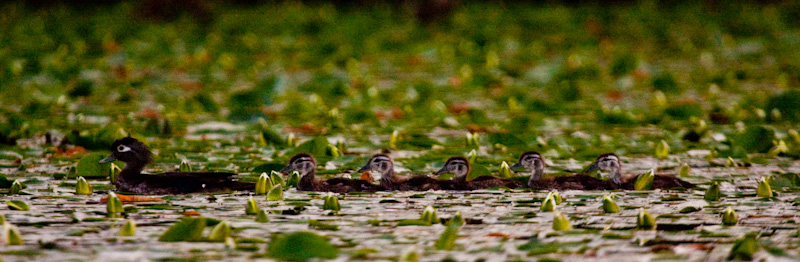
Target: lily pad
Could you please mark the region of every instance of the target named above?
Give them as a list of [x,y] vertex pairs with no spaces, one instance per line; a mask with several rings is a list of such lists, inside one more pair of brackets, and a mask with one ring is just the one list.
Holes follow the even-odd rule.
[[108,176],[111,167],[111,163],[100,164],[99,161],[106,158],[105,154],[97,153],[92,153],[85,156],[78,162],[77,167],[77,171],[74,175],[70,174],[67,178],[73,178],[76,176],[82,176],[86,178],[99,178]]
[[338,256],[339,252],[337,248],[331,245],[327,239],[311,232],[300,231],[276,236],[268,247],[267,256],[273,258],[280,260],[291,260],[295,261],[306,260],[313,258],[319,258],[332,259]]

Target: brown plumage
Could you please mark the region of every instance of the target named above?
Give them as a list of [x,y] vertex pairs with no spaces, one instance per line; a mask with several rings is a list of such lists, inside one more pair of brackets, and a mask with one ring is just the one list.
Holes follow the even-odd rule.
[[490,176],[482,176],[469,181],[465,180],[471,169],[469,162],[465,157],[459,156],[449,157],[444,166],[435,174],[450,173],[454,174],[453,185],[452,183],[453,190],[469,190],[484,189],[496,187],[518,188],[523,187],[523,184],[517,181]]
[[287,167],[281,171],[286,172],[295,170],[299,171],[301,175],[301,179],[298,184],[297,189],[303,191],[332,192],[342,193],[351,192],[372,192],[386,189],[382,186],[374,185],[364,180],[356,179],[334,178],[322,181],[316,179],[315,171],[317,163],[313,156],[309,154],[302,153],[292,157]]
[[449,180],[441,180],[424,175],[418,175],[411,177],[404,177],[396,175],[394,169],[392,160],[389,156],[382,154],[377,154],[370,158],[365,165],[356,172],[374,172],[381,175],[380,183],[386,190],[393,191],[416,191],[439,190],[456,190],[456,182]]

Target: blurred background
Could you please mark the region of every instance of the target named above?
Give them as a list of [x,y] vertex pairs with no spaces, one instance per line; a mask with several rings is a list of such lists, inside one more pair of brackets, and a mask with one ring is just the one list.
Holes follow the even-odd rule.
[[13,145],[22,139],[65,135],[69,143],[88,148],[106,148],[114,138],[128,134],[165,138],[179,137],[198,132],[191,126],[209,122],[226,122],[261,133],[261,143],[281,143],[290,134],[301,136],[339,135],[361,139],[369,135],[390,136],[395,130],[413,146],[431,148],[428,138],[467,133],[482,134],[489,144],[557,151],[556,155],[605,151],[651,152],[654,141],[665,140],[673,149],[712,148],[731,156],[768,151],[784,138],[792,145],[800,114],[800,1],[490,1],[444,0],[391,1],[205,1],[201,0],[91,1],[32,0],[0,3],[0,144]]

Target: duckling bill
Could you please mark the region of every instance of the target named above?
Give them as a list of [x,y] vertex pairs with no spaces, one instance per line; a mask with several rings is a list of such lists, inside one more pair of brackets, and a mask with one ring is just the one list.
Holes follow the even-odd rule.
[[254,190],[255,184],[236,181],[236,173],[206,172],[170,172],[158,174],[141,174],[145,167],[152,162],[152,153],[146,145],[134,138],[127,137],[116,140],[111,148],[112,153],[99,163],[107,163],[115,161],[121,161],[125,163],[125,167],[118,176],[115,183],[118,191],[145,194],[182,194],[204,192],[218,192],[242,190]]

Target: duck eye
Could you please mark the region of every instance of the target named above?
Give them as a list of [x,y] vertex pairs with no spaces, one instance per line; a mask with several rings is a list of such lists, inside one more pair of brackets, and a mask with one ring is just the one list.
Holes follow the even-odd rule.
[[120,145],[117,147],[117,151],[120,152],[127,152],[131,151],[131,148],[124,145]]

